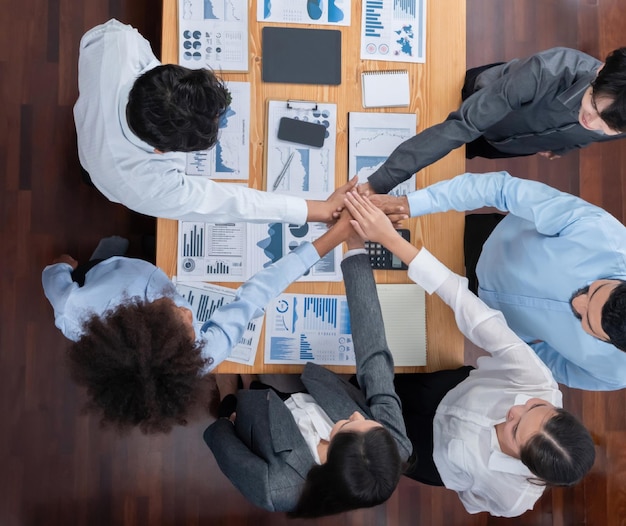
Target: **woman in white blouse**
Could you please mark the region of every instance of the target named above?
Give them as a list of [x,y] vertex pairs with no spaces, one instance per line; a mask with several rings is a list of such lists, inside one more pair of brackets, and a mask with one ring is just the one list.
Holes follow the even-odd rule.
[[444,486],[457,492],[467,511],[471,513],[487,511],[494,515],[511,517],[520,515],[533,507],[547,485],[572,485],[580,481],[593,465],[595,452],[591,435],[578,420],[562,408],[562,395],[549,370],[530,348],[507,325],[501,313],[488,307],[467,288],[467,280],[451,271],[426,250],[412,245],[399,236],[386,216],[365,198],[354,192],[347,195],[346,205],[353,217],[352,225],[363,238],[381,243],[409,266],[408,276],[431,294],[435,293],[453,309],[459,329],[475,344],[491,354],[478,359],[477,368],[466,367],[453,371],[396,376],[395,386],[402,403],[407,432],[414,446],[414,461],[405,475],[425,483]]

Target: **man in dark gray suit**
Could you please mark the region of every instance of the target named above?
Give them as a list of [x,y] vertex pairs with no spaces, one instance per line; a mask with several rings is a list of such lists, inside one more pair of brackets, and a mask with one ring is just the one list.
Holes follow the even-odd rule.
[[[394,390],[393,380],[394,376],[393,360],[387,345],[382,317],[369,257],[364,250],[346,253],[342,266],[351,319],[352,333],[356,358],[357,380],[361,390],[329,370],[311,363],[307,364],[301,377],[307,392],[328,417],[333,426],[326,445],[332,444],[339,434],[351,427],[362,429],[384,428],[390,436],[390,443],[398,462],[396,475],[384,499],[391,495],[400,476],[401,464],[409,459],[412,449],[403,420],[400,401]],[[219,419],[205,430],[204,439],[214,454],[221,469],[231,481],[252,503],[271,511],[298,511],[302,509],[300,498],[305,490],[309,473],[323,466],[326,460],[326,451],[321,452],[317,461],[314,447],[305,440],[301,426],[296,421],[293,410],[272,390],[240,390],[237,396],[236,417]],[[343,221],[349,249],[363,247],[363,242],[353,232],[349,222]],[[346,501],[344,510],[361,506]],[[323,445],[323,432],[318,439],[317,450]],[[327,507],[322,514],[341,512]],[[367,470],[375,461],[362,463]],[[380,464],[386,463],[386,459],[375,456]],[[373,485],[383,485],[382,476]],[[327,448],[329,460],[332,450]],[[341,220],[334,228],[341,227]],[[327,504],[319,502],[319,508]],[[373,505],[383,501],[366,504]]]
[[377,171],[370,176],[365,188],[378,193],[386,193],[416,172],[442,158],[452,150],[466,144],[466,157],[502,158],[530,155],[538,153],[549,158],[555,158],[575,148],[581,148],[595,142],[622,138],[626,129],[626,48],[620,48],[609,54],[604,63],[582,52],[566,48],[553,48],[522,59],[475,68],[467,72],[463,93],[464,101],[459,109],[451,113],[444,122],[428,128],[400,145]]

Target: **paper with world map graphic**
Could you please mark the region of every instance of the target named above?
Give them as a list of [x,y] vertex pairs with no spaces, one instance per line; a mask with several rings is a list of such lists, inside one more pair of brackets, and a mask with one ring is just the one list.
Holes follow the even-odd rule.
[[374,60],[421,63],[425,62],[426,32],[426,0],[363,0],[362,7],[361,51],[360,58],[366,60]]

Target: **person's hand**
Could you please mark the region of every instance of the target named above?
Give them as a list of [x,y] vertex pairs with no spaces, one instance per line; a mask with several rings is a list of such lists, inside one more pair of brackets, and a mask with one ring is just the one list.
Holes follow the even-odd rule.
[[339,219],[334,228],[340,227],[344,229],[343,232],[344,242],[346,243],[348,250],[352,249],[363,248],[365,247],[363,240],[360,235],[356,232],[351,223],[353,218],[347,208],[344,208]]
[[344,201],[346,194],[354,189],[358,182],[358,176],[354,176],[350,181],[337,189],[330,195],[326,201],[330,206],[332,217],[335,220],[339,218],[341,213],[344,208]]
[[409,218],[409,208],[407,196],[398,196],[398,197],[386,194],[374,194],[368,196],[371,203],[383,211],[388,216],[390,220],[395,226],[399,226],[398,223],[403,220]]
[[561,156],[550,151],[546,151],[542,152],[539,152],[537,153],[538,155],[548,159],[550,160],[554,160],[560,158]]
[[362,239],[368,239],[372,241],[378,242],[384,245],[385,241],[398,234],[393,226],[391,221],[385,213],[371,202],[369,197],[359,195],[358,192],[351,192],[346,195],[346,207],[352,216],[351,224],[356,232],[360,235]]
[[368,181],[366,182],[357,186],[357,190],[360,195],[369,195],[377,193],[372,189],[372,188]]
[[334,223],[339,217],[344,207],[344,202],[345,194],[355,188],[358,181],[357,175],[350,180],[350,181],[334,191],[325,201],[307,200],[307,222],[322,222],[328,224]]
[[78,265],[78,261],[73,258],[73,257],[67,254],[62,254],[53,260],[52,264],[65,263],[69,264],[72,268],[72,271],[76,269]]

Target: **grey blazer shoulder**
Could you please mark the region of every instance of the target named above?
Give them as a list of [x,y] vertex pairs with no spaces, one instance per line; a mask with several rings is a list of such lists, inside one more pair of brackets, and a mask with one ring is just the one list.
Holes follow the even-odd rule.
[[[296,506],[308,473],[315,462],[289,410],[272,390],[242,391],[238,394],[237,417],[234,426],[228,419],[219,419],[205,430],[204,439],[214,454],[220,468],[236,487],[254,504],[271,511],[292,511]],[[361,390],[325,368],[309,362],[305,367],[301,378],[308,391],[334,422],[348,417],[356,410],[383,424],[391,433],[396,441],[402,459],[407,460],[413,449],[406,434],[399,400],[393,388],[393,361],[387,347],[372,273],[367,255],[349,257],[342,265],[351,314],[352,330],[357,358],[357,376]]]

